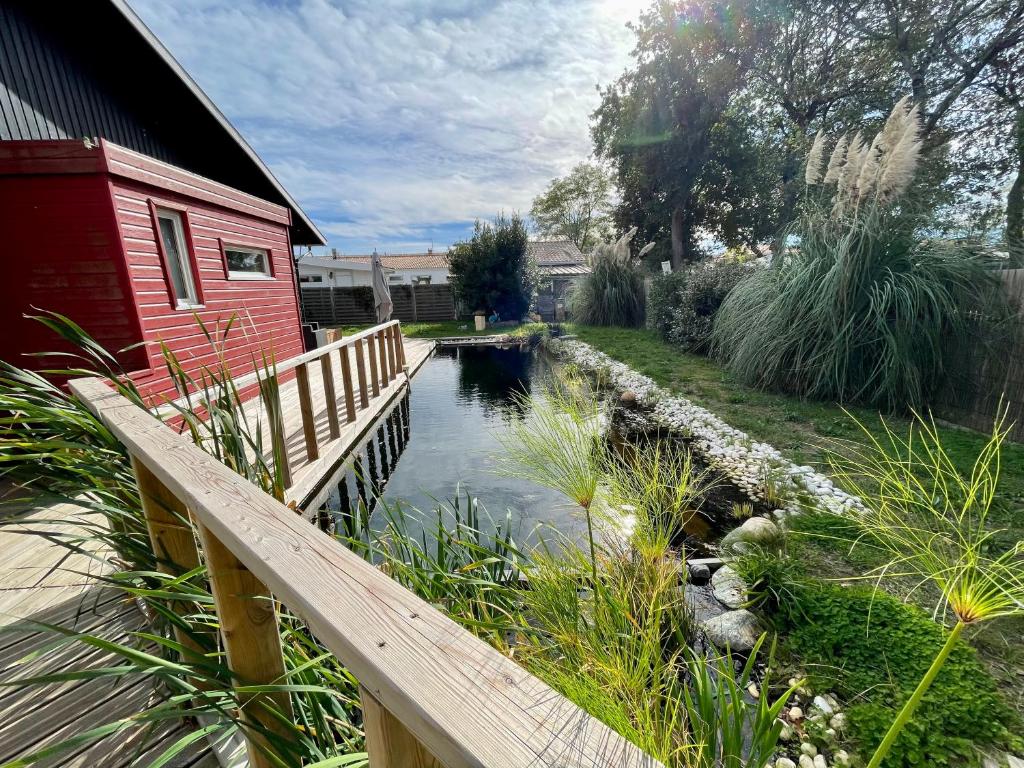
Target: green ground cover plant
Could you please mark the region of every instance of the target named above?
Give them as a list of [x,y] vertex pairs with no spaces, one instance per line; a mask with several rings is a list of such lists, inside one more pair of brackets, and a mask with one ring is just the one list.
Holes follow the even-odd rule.
[[[878,744],[950,635],[922,610],[869,587],[820,583],[805,585],[789,597],[797,602],[789,608],[790,619],[780,624],[785,651],[797,657],[808,672],[816,689],[835,689],[847,699],[850,734],[860,755],[869,755]],[[1005,745],[1012,717],[993,680],[967,642],[955,641],[948,659],[882,765],[893,768],[929,765],[953,766],[979,762],[975,745]]]

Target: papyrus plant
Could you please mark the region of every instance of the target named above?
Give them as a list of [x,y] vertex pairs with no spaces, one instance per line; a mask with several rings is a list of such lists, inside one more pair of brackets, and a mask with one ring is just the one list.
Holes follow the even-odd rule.
[[905,703],[867,766],[877,768],[890,750],[967,627],[998,618],[1024,614],[1024,542],[1000,546],[1000,531],[990,528],[989,515],[997,499],[1001,446],[1008,433],[1001,420],[995,423],[991,436],[968,474],[961,473],[944,448],[933,422],[918,417],[906,438],[899,436],[883,423],[884,435],[878,439],[862,426],[869,441],[866,448],[830,453],[829,460],[834,476],[863,499],[865,511],[851,519],[859,532],[857,543],[869,546],[885,554],[886,562],[868,574],[868,578],[901,577],[912,579],[918,588],[930,588],[938,593],[933,618],[950,627],[947,639],[911,696]]

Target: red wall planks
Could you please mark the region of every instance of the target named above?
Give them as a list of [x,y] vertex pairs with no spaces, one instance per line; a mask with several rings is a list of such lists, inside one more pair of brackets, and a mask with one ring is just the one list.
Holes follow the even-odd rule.
[[[212,331],[223,330],[232,317],[236,319],[221,353],[235,375],[247,373],[264,352],[280,361],[303,352],[303,346],[286,209],[108,143],[83,152],[80,142],[66,142],[75,164],[69,168],[56,142],[41,142],[37,151],[25,146],[36,142],[6,142],[0,149],[0,219],[4,233],[0,256],[9,277],[0,286],[0,314],[5,330],[0,357],[24,365],[19,353],[56,348],[50,333],[19,318],[30,304],[65,312],[113,350],[144,340],[146,344],[125,356],[124,364],[144,392],[158,401],[173,396],[173,386],[161,356],[161,343],[174,351],[192,376],[218,360],[217,353],[201,333],[196,316]],[[188,248],[203,304],[195,309],[177,309],[165,273],[151,211],[152,204],[182,211]],[[227,276],[222,251],[223,243],[266,248],[274,261],[271,279],[237,280]],[[3,164],[5,154],[17,149],[17,163]],[[99,162],[87,163],[90,152],[101,156]]]
[[[217,363],[217,354],[203,335],[196,321],[197,315],[210,331],[224,330],[232,317],[236,318],[222,351],[235,374],[250,372],[253,358],[260,359],[263,350],[280,360],[302,353],[301,327],[293,286],[291,250],[286,227],[166,190],[157,189],[130,179],[115,178],[113,182],[116,215],[130,255],[129,268],[139,308],[151,371],[133,377],[146,393],[158,397],[172,394],[172,384],[165,372],[160,343],[171,349],[192,372]],[[187,244],[203,297],[203,305],[193,310],[176,308],[164,273],[148,208],[150,199],[165,208],[181,211],[188,220]],[[257,280],[228,279],[219,251],[219,239],[227,243],[262,247],[270,252],[274,262],[273,278]],[[147,211],[145,225],[140,212]]]
[[[133,308],[132,289],[122,257],[118,228],[109,203],[106,178],[100,174],[78,175],[50,174],[46,175],[0,175],[0,261],[4,274],[0,284],[0,358],[20,367],[68,367],[70,361],[56,357],[48,360],[25,357],[33,353],[71,350],[40,323],[24,318],[25,314],[39,314],[39,310],[54,310],[73,318],[110,351],[121,350],[141,339],[141,323]],[[145,353],[140,349],[121,355],[121,364],[129,370],[145,364]]]

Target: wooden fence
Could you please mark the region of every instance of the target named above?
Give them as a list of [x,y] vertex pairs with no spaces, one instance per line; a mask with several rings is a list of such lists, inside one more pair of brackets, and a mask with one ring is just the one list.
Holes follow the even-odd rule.
[[[315,322],[327,326],[357,325],[376,321],[372,288],[360,287],[325,287],[301,288],[302,318],[307,322]],[[425,285],[397,285],[389,286],[394,307],[393,318],[405,322],[436,322],[456,319],[456,309],[451,286],[447,284],[429,284]]]
[[936,415],[954,423],[983,431],[991,430],[994,420],[1002,410],[1014,425],[1010,433],[1010,439],[1024,442],[1024,268],[1000,271],[1007,294],[1018,306],[1017,322],[1007,329],[1008,342],[994,347],[979,339],[977,344],[964,351],[962,358],[950,373],[949,381],[933,407]]
[[[285,671],[275,600],[298,617],[359,681],[367,748],[372,768],[552,767],[655,768],[659,763],[351,551],[146,412],[113,391],[101,379],[77,379],[69,385],[129,450],[155,554],[169,573],[180,574],[205,562],[222,631],[221,646],[238,685],[258,686],[281,682]],[[271,766],[254,728],[245,730],[251,767]],[[280,724],[261,706],[248,706],[245,716],[274,732]],[[279,711],[291,711],[286,697],[278,699]],[[250,699],[272,694],[250,693]],[[186,644],[184,654],[196,650]]]

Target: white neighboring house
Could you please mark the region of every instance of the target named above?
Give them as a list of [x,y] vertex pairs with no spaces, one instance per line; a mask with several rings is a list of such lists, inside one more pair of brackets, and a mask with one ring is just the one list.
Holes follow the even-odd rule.
[[[320,257],[305,253],[297,261],[299,283],[301,288],[338,287],[372,286],[372,269],[368,256],[365,262],[351,262],[340,256]],[[385,273],[390,277],[392,271],[385,266]]]
[[[386,269],[390,271],[389,284],[447,284],[449,276],[448,254],[429,250],[424,253],[381,255],[381,260]],[[371,255],[346,255],[338,257],[339,261],[354,267],[358,265],[369,265]]]

